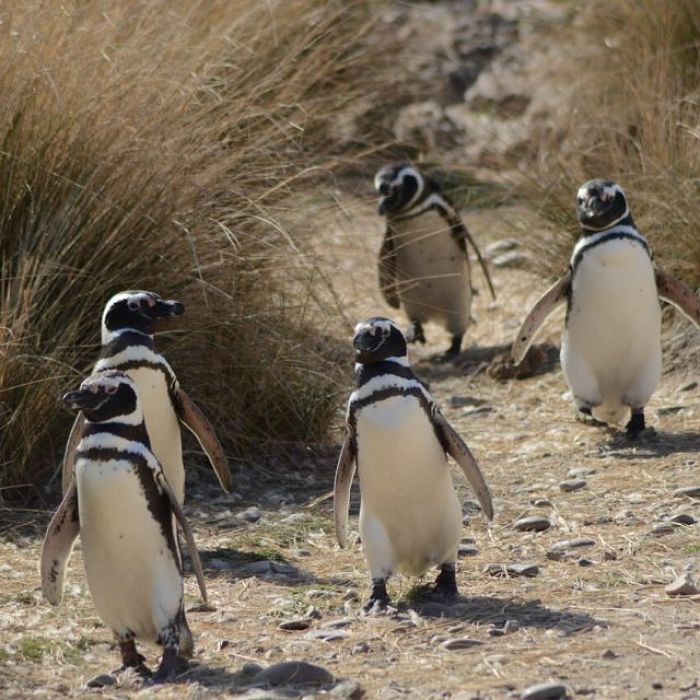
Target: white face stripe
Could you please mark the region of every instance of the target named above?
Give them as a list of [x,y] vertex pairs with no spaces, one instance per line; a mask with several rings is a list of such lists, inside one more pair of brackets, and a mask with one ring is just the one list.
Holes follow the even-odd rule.
[[[601,198],[602,201],[608,201],[614,198],[618,193],[625,197],[624,190],[616,183],[612,183],[604,186]],[[577,193],[577,198],[586,201],[590,198],[591,194],[589,190],[589,185],[585,184],[580,187]]]
[[400,329],[391,321],[387,319],[382,319],[378,320],[375,320],[371,322],[360,322],[355,326],[354,333],[356,335],[364,330],[369,330],[372,335],[375,335],[377,329],[381,329],[386,335],[390,334],[392,328],[400,331]]

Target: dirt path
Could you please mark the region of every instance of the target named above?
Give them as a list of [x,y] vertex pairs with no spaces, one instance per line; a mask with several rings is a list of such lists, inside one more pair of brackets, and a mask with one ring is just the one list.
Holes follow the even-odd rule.
[[[0,695],[5,698],[78,696],[98,692],[109,698],[144,696],[202,698],[239,693],[252,663],[266,665],[295,658],[321,665],[346,682],[324,690],[249,691],[242,697],[359,697],[376,698],[506,698],[536,682],[562,681],[580,698],[698,698],[700,597],[669,598],[663,587],[698,564],[697,525],[651,529],[682,513],[700,519],[700,502],[673,493],[676,488],[699,485],[700,388],[687,388],[698,375],[666,375],[647,412],[658,436],[631,446],[612,433],[575,423],[559,367],[531,379],[499,383],[482,370],[497,348],[508,343],[524,310],[543,285],[525,272],[499,270],[494,273],[500,300],[491,305],[483,292],[476,300],[478,323],[469,334],[470,346],[455,365],[436,364],[429,357],[447,345],[447,336],[430,327],[430,345],[411,354],[415,367],[475,453],[492,485],[498,516],[491,527],[473,511],[464,481],[455,473],[468,518],[457,576],[462,598],[453,606],[438,605],[416,586],[430,581],[394,579],[389,587],[399,612],[379,617],[359,616],[360,602],[367,594],[367,576],[360,545],[341,552],[334,543],[330,500],[308,506],[331,488],[336,449],[301,451],[297,470],[286,475],[238,470],[239,493],[224,497],[195,470],[189,486],[188,509],[204,559],[214,611],[189,613],[198,651],[194,662],[173,687],[140,690],[134,678],[120,677],[118,686],[98,691],[85,691],[85,681],[118,665],[109,632],[99,623],[88,596],[79,551],[72,556],[64,605],[54,610],[41,598],[36,564],[47,513],[26,512],[0,533]],[[382,227],[368,204],[348,203],[347,212],[322,247],[347,306],[348,324],[379,310],[373,260]],[[521,213],[512,211],[472,212],[467,219],[481,243],[512,235]],[[531,515],[547,517],[552,527],[541,533],[516,531],[514,520]],[[557,542],[589,537],[590,545],[557,551]],[[540,340],[557,341],[562,317],[556,317]],[[573,492],[561,491],[560,481],[584,478],[586,486]],[[456,651],[445,648],[445,641],[467,638],[474,643]],[[187,578],[188,604],[197,603],[195,581]],[[303,629],[288,631],[278,626],[292,619]],[[491,564],[499,573],[517,567],[502,578],[483,571]],[[159,650],[143,645],[151,665]]]

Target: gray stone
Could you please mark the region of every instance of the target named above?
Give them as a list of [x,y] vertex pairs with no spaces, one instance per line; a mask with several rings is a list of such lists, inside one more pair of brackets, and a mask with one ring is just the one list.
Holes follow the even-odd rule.
[[356,589],[347,589],[342,598],[342,601],[360,601],[360,595]]
[[661,535],[673,533],[676,529],[677,526],[669,522],[664,523],[659,523],[652,526],[651,533],[655,535]]
[[582,557],[578,560],[578,565],[582,567],[588,567],[593,565],[594,563],[592,560]]
[[455,638],[444,641],[439,645],[446,650],[463,650],[472,648],[476,646],[480,646],[484,644],[482,641],[467,637],[460,638]]
[[330,692],[330,697],[334,698],[338,698],[342,700],[358,700],[364,696],[364,691],[358,682],[350,680],[346,680],[337,684]]
[[339,641],[350,637],[349,633],[341,630],[331,629],[319,629],[310,631],[306,635],[307,638],[317,640],[328,642],[335,641]]
[[488,260],[491,260],[499,255],[516,249],[520,247],[520,242],[515,239],[501,239],[488,244],[483,250],[483,257]]
[[534,500],[533,499],[532,504],[537,507],[548,507],[552,505],[552,503],[549,499],[545,498],[538,498]]
[[690,391],[698,387],[698,382],[696,381],[692,381],[680,387],[680,391]]
[[549,519],[541,516],[528,516],[517,520],[513,525],[514,528],[519,531],[534,531],[538,532],[546,530],[551,527],[551,523]]
[[474,556],[479,554],[479,549],[477,546],[469,544],[460,544],[458,547],[458,557]]
[[584,478],[588,475],[595,473],[595,469],[590,469],[583,467],[575,467],[570,469],[567,473],[567,478],[572,479]]
[[539,567],[535,564],[503,564],[493,563],[486,566],[483,571],[490,576],[499,578],[512,577],[536,577],[539,573]]
[[697,523],[697,519],[693,516],[687,513],[680,513],[675,515],[670,518],[670,522],[675,523],[681,525],[688,526],[693,525]]
[[285,631],[301,631],[309,629],[311,625],[311,620],[308,618],[295,618],[297,619],[288,620],[283,622],[278,625],[278,629]]
[[256,522],[262,517],[262,513],[260,509],[255,506],[251,506],[240,513],[237,517],[238,517],[249,522]]
[[207,562],[207,567],[216,570],[221,571],[230,570],[234,568],[236,565],[229,561],[220,559],[213,559]]
[[673,495],[686,496],[696,499],[700,499],[700,486],[691,486],[689,487],[684,487],[673,490]]
[[587,483],[585,479],[570,479],[559,482],[559,486],[560,490],[564,492],[571,492],[576,491],[582,489],[586,487]]
[[287,661],[272,665],[255,675],[251,683],[259,687],[273,687],[285,685],[298,686],[317,686],[331,684],[334,680],[332,674],[325,668],[302,661]]
[[532,265],[530,259],[526,254],[516,251],[512,251],[496,256],[492,261],[492,266],[499,268],[508,268],[517,269],[528,268]]
[[324,616],[319,609],[312,605],[306,609],[305,617],[313,619],[320,619]]
[[370,645],[367,642],[363,641],[354,645],[351,651],[352,655],[368,653],[371,651]]
[[562,700],[569,695],[567,687],[559,683],[542,683],[528,687],[524,690],[520,696],[520,700]]
[[504,622],[501,626],[496,626],[492,627],[489,631],[489,635],[498,637],[507,635],[516,631],[520,628],[520,623],[516,620],[509,619]]
[[87,681],[86,687],[91,688],[101,688],[115,686],[118,682],[117,678],[113,675],[109,674],[100,674]]
[[596,546],[596,541],[591,538],[582,537],[567,540],[563,540],[557,543],[555,543],[551,549],[554,551],[564,551],[568,549],[592,546]]
[[685,572],[673,582],[665,587],[666,593],[670,596],[675,596],[696,595],[700,592],[687,571]]
[[353,618],[346,617],[344,618],[338,618],[329,620],[323,623],[321,626],[324,629],[341,629],[349,626],[354,622]]
[[261,560],[248,563],[236,569],[241,576],[246,576],[285,575],[295,575],[297,572],[293,566],[270,560]]

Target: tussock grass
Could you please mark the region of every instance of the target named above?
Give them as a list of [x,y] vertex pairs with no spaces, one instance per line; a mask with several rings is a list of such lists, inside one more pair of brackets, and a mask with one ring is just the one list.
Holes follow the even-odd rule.
[[661,264],[695,287],[700,286],[700,236],[696,228],[700,215],[700,201],[697,177],[700,165],[700,6],[691,0],[624,0],[614,3],[597,0],[582,7],[574,27],[566,37],[568,57],[562,61],[562,70],[576,85],[562,143],[546,142],[539,144],[542,157],[536,182],[530,181],[526,187],[530,199],[538,203],[544,216],[555,225],[556,232],[544,232],[532,239],[541,273],[552,278],[561,273],[579,232],[574,218],[576,189],[591,177],[610,177],[624,186],[637,224],[650,241]]
[[323,338],[324,325],[334,309],[319,308],[314,287],[319,277],[314,260],[304,251],[309,220],[290,229],[284,220],[298,190],[337,161],[367,146],[338,129],[338,115],[350,110],[356,120],[381,81],[381,60],[388,46],[372,39],[373,19],[367,4],[312,0],[260,3],[249,0],[133,3],[120,2],[47,4],[32,0],[4,12],[0,26],[0,91],[0,378],[0,494],[28,495],[33,485],[44,484],[58,462],[71,418],[58,407],[58,395],[78,383],[97,355],[101,306],[112,293],[129,288],[150,289],[186,302],[185,328],[159,341],[184,385],[210,416],[229,446],[242,449],[256,442],[320,439],[335,405],[336,352]]

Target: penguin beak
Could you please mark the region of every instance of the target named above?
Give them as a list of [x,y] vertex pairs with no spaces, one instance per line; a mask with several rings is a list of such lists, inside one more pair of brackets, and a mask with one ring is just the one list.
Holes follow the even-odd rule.
[[101,393],[83,389],[79,389],[66,393],[62,398],[62,402],[69,408],[73,410],[97,409],[104,401],[104,397]]
[[353,345],[357,361],[364,363],[370,361],[377,344],[377,336],[369,329],[364,329],[353,337]]
[[162,331],[167,330],[176,326],[174,318],[184,315],[185,307],[183,303],[175,300],[159,300],[154,307],[149,311],[153,321],[155,331]]

